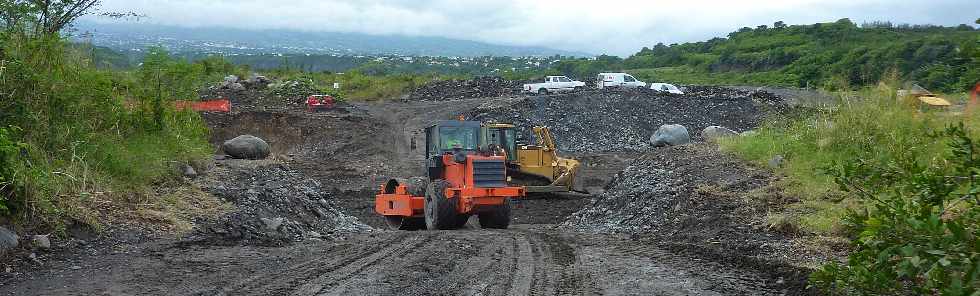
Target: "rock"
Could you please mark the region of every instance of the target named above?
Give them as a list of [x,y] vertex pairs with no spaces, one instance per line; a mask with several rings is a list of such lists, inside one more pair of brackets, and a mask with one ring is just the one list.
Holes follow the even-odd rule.
[[228,89],[234,91],[242,91],[246,90],[246,88],[243,84],[239,83],[231,83],[227,85],[227,87]]
[[222,148],[225,153],[234,158],[243,159],[263,159],[269,156],[271,152],[271,148],[269,144],[260,138],[250,135],[242,135],[224,142]]
[[651,144],[656,147],[680,145],[690,143],[691,141],[688,131],[683,125],[671,124],[669,125],[662,125],[651,138]]
[[0,225],[0,254],[5,253],[6,251],[17,247],[19,238],[15,233]]
[[739,134],[741,136],[754,136],[758,134],[758,132],[754,130],[748,130],[750,131],[746,131]]
[[777,168],[782,167],[784,160],[784,156],[780,155],[776,155],[768,161],[768,166],[772,168]]
[[191,166],[186,164],[183,164],[182,175],[189,178],[195,178],[199,175],[198,174],[195,169]]
[[31,253],[28,257],[31,261],[37,264],[41,264],[42,263],[36,254],[37,253]]
[[69,268],[72,270],[78,270],[82,269],[82,267],[77,265],[74,265]]
[[278,217],[276,218],[271,218],[273,219],[265,218],[260,218],[260,219],[265,225],[267,230],[270,231],[277,231],[284,221],[284,218]]
[[33,238],[33,243],[34,247],[37,247],[38,249],[47,250],[51,248],[51,243],[49,237],[49,235],[34,235]]
[[235,75],[229,75],[224,78],[224,81],[228,83],[235,83],[239,82],[239,77]]
[[719,126],[710,126],[701,131],[701,137],[707,141],[713,141],[719,138],[730,137],[739,135],[739,133],[727,128]]

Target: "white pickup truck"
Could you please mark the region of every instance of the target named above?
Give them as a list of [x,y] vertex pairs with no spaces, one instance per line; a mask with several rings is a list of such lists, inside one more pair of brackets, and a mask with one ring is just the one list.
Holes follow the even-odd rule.
[[585,87],[585,83],[580,81],[575,81],[570,79],[565,76],[547,76],[543,83],[524,84],[523,88],[525,92],[541,94],[546,94],[567,91],[582,89]]

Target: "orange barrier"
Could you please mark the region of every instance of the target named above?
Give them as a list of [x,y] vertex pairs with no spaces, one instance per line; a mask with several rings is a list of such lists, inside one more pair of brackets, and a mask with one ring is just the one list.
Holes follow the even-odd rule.
[[175,101],[175,107],[179,109],[191,109],[195,111],[220,112],[230,112],[230,101],[225,99],[225,100],[196,101]]

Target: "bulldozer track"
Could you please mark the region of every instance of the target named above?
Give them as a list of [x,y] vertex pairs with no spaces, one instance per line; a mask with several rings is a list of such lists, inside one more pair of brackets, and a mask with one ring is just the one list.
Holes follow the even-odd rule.
[[299,283],[307,281],[313,276],[329,272],[343,266],[349,265],[370,254],[379,252],[399,246],[410,235],[406,234],[399,234],[370,247],[351,254],[347,256],[333,257],[328,255],[336,252],[323,252],[323,257],[291,266],[277,276],[271,277],[266,274],[260,274],[249,277],[228,289],[224,289],[224,294],[278,295],[282,294]]
[[329,290],[324,290],[330,288],[334,288],[341,284],[342,282],[375,265],[382,260],[390,257],[401,256],[418,249],[421,246],[432,240],[433,236],[422,235],[424,236],[414,236],[410,239],[399,241],[399,244],[390,244],[372,253],[341,265],[337,266],[327,273],[325,273],[305,284],[304,284],[290,294],[296,296],[323,295],[339,295],[341,291]]

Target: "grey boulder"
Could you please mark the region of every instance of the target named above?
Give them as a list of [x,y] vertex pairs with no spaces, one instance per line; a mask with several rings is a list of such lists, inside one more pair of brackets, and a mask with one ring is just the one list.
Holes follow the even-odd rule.
[[43,250],[47,250],[51,248],[51,242],[49,236],[50,235],[34,235],[33,238],[33,242],[34,246],[38,248]]
[[0,226],[0,254],[5,253],[5,252],[18,246],[18,236],[13,232],[2,226]]
[[222,146],[223,151],[228,155],[234,158],[243,159],[263,159],[269,156],[271,152],[271,148],[269,144],[262,139],[251,135],[242,135],[224,142]]
[[651,138],[651,144],[656,147],[681,145],[686,144],[691,142],[690,134],[684,126],[676,124],[671,124],[669,125],[662,125]]
[[731,137],[739,135],[738,133],[730,129],[724,127],[718,126],[710,126],[701,131],[701,137],[707,141],[713,141],[720,138]]

